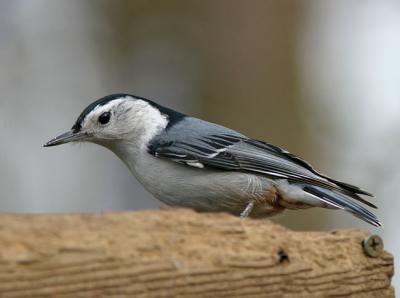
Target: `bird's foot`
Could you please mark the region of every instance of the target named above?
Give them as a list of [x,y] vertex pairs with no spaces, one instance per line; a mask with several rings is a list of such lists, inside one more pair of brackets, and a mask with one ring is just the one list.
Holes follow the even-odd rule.
[[240,218],[247,218],[250,214],[254,207],[254,201],[250,201],[252,202],[249,202],[245,209],[244,209],[240,215]]

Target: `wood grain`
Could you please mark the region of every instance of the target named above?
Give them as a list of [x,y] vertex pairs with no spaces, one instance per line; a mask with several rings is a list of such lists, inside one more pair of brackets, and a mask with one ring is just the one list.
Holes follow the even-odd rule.
[[0,297],[205,297],[394,297],[394,291],[390,284],[393,273],[393,257],[385,251],[377,258],[368,257],[363,252],[361,243],[368,233],[357,230],[344,230],[333,232],[296,232],[288,230],[267,220],[244,220],[225,214],[199,214],[188,210],[165,210],[87,215],[0,215]]

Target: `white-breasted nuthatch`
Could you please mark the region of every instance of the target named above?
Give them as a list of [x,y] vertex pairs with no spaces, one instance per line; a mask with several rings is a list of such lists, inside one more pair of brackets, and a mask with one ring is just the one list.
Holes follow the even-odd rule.
[[376,216],[361,205],[377,208],[359,195],[373,196],[367,192],[355,186],[335,180],[319,173],[308,163],[296,156],[280,148],[267,143],[249,138],[234,130],[180,113],[144,98],[127,94],[113,94],[97,100],[83,110],[71,130],[47,142],[45,148],[70,142],[85,141],[96,143],[110,149],[126,164],[133,174],[149,192],[167,205],[193,208],[198,211],[209,211],[226,212],[244,217],[262,217],[278,213],[286,209],[296,209],[314,207],[342,209],[375,226],[382,226]]

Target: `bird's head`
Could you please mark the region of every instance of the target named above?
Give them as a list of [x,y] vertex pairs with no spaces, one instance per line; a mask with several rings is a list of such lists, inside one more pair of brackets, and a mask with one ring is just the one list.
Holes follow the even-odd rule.
[[[95,143],[110,148],[119,143],[127,143],[138,146],[146,145],[148,141],[158,133],[167,127],[170,120],[170,113],[175,111],[165,108],[149,100],[139,97],[127,94],[112,94],[104,97],[92,103],[84,109],[70,130],[52,139],[44,145],[46,147],[59,145],[71,142],[79,142],[86,141]],[[174,112],[178,115],[180,113]]]

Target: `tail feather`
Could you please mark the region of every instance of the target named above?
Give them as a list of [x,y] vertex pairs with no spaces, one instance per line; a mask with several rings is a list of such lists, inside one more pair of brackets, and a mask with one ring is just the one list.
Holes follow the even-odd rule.
[[358,187],[351,184],[332,179],[333,178],[325,177],[331,182],[332,182],[338,186],[339,186],[339,188],[334,190],[339,192],[342,194],[350,197],[372,208],[377,209],[378,207],[372,203],[360,197],[360,194],[365,195],[370,197],[374,197],[372,194]]
[[312,186],[308,185],[308,186],[303,187],[303,190],[308,193],[317,197],[328,204],[340,209],[342,209],[351,213],[355,216],[361,219],[366,222],[378,227],[382,225],[375,215],[362,206],[345,195],[329,190],[316,186]]
[[340,181],[327,177],[328,180],[334,183],[344,189],[348,191],[356,194],[360,194],[365,195],[370,197],[374,197],[372,194],[358,187],[351,184]]
[[378,209],[378,207],[372,203],[366,200],[361,197],[356,193],[348,191],[346,191],[342,194],[349,196],[354,199],[372,208],[377,209]]

